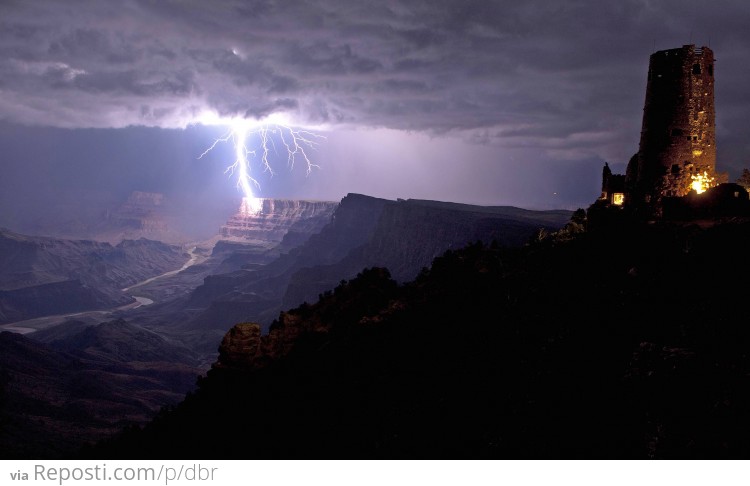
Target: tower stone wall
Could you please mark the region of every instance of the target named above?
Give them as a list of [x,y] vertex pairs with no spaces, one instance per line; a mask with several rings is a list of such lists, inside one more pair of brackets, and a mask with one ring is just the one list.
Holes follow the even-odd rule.
[[709,47],[697,47],[691,44],[678,48],[654,52],[650,58],[639,150],[629,163],[626,176],[626,185],[629,189],[628,199],[635,204],[658,205],[663,197],[686,196],[699,180],[705,184],[707,188],[718,183],[715,170],[716,160],[714,87],[714,56]]

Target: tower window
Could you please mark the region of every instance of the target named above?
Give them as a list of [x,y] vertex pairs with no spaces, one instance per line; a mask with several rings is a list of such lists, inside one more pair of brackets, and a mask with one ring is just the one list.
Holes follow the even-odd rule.
[[713,65],[709,65],[708,68],[708,74],[711,76],[713,76]]
[[671,173],[676,175],[677,174],[680,172],[680,168],[678,164],[673,164],[671,167]]
[[692,72],[694,75],[698,75],[701,74],[701,69],[700,64],[696,63],[693,65]]

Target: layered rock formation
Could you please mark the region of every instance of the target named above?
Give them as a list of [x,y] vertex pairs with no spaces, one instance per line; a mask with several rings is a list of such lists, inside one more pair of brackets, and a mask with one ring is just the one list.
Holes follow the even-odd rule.
[[282,255],[274,261],[257,270],[246,269],[224,274],[208,276],[202,285],[191,294],[186,307],[206,309],[187,325],[196,328],[218,327],[225,330],[235,323],[250,319],[269,322],[278,315],[282,297],[286,290],[291,275],[301,267],[317,265],[331,265],[341,260],[351,251],[368,241],[387,200],[356,194],[348,194],[339,204],[329,223],[318,233],[313,235],[302,245]]
[[[277,199],[257,198],[243,198],[239,211],[228,220],[226,224],[221,227],[221,236],[225,238],[233,238],[260,242],[265,244],[272,243],[279,243],[296,223],[300,231],[310,233],[323,227],[329,220],[338,204],[338,202]],[[304,222],[303,227],[298,226]]]
[[47,315],[87,310],[100,309],[126,304],[133,299],[119,291],[124,287],[179,267],[188,259],[188,255],[180,247],[146,239],[125,240],[114,246],[108,243],[85,240],[71,240],[21,235],[8,231],[0,231],[0,323],[9,322]]
[[159,212],[164,203],[164,195],[160,193],[154,193],[134,191],[116,213],[112,214],[112,219],[125,226],[149,232],[163,231],[167,229],[167,225],[163,217]]
[[168,223],[167,208],[167,201],[164,194],[139,191],[134,191],[120,207],[112,211],[106,211],[102,220],[93,232],[96,239],[116,243],[125,239],[133,239],[144,238],[175,243],[187,239]]

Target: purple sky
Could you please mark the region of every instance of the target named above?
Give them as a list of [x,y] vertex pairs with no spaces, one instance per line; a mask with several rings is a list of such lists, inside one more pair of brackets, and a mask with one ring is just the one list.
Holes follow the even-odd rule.
[[601,168],[605,160],[619,173],[638,146],[649,54],[685,44],[710,45],[716,56],[717,168],[734,180],[749,163],[750,143],[743,130],[750,105],[750,4],[744,1],[518,1],[417,0],[205,1],[2,1],[0,11],[0,225],[13,225],[49,208],[50,200],[72,205],[86,198],[121,198],[134,189],[158,191],[194,210],[218,211],[239,196],[233,181],[223,171],[232,158],[231,147],[221,147],[199,161],[197,157],[223,130],[196,124],[207,110],[226,117],[256,118],[283,112],[295,125],[312,127],[327,139],[310,155],[321,168],[306,176],[302,166],[289,171],[284,158],[272,159],[277,174],[271,179],[254,165],[261,196],[338,200],[350,191],[388,198],[420,198],[472,203],[511,205],[533,209],[586,207],[598,196]]

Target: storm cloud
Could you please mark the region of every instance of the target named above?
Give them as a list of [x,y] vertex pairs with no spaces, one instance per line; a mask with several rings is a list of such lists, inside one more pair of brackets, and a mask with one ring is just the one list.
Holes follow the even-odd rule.
[[[503,147],[503,160],[533,156],[535,163],[588,160],[590,169],[605,160],[623,164],[637,149],[649,54],[687,44],[710,45],[716,54],[717,133],[721,164],[737,173],[745,162],[748,144],[741,130],[750,107],[747,89],[750,73],[746,52],[750,46],[750,7],[743,1],[700,2],[639,0],[602,1],[408,0],[357,1],[353,0],[212,0],[124,0],[119,2],[38,0],[33,2],[6,0],[0,4],[0,121],[13,124],[65,128],[184,127],[199,120],[204,112],[258,119],[282,111],[296,123],[353,133],[360,129],[387,130],[430,137],[455,137],[465,143]],[[588,198],[596,177],[592,177],[579,201]]]
[[367,1],[129,1],[119,2],[68,1],[4,2],[0,9],[0,79],[3,93],[0,112],[6,121],[66,127],[184,126],[206,109],[225,115],[262,117],[275,108],[291,112],[299,123],[340,124],[435,132],[475,130],[522,145],[534,138],[567,140],[574,146],[614,143],[619,128],[637,125],[648,57],[653,48],[670,48],[690,42],[715,45],[722,85],[745,69],[722,61],[735,58],[748,44],[748,9],[743,2],[714,2],[709,6],[697,2],[629,0],[617,2],[581,1]]

